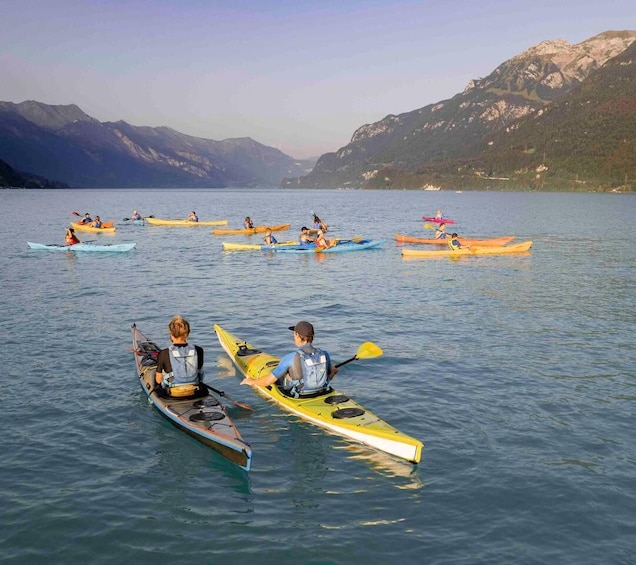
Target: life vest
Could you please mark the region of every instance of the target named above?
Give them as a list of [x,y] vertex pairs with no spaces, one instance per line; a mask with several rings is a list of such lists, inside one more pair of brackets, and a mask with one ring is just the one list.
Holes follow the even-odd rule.
[[454,238],[450,240],[449,240],[448,244],[450,249],[453,250],[457,250],[461,248],[461,244],[457,241],[458,240]]
[[297,350],[297,354],[292,365],[289,369],[289,378],[288,385],[292,386],[287,390],[291,395],[295,397],[311,395],[328,389],[329,381],[327,372],[328,368],[327,357],[325,352],[310,345],[307,345]]
[[172,389],[170,394],[177,397],[177,389],[189,384],[189,387],[184,387],[189,389],[200,383],[201,373],[198,368],[198,357],[196,349],[193,345],[188,344],[184,346],[177,346],[173,345],[168,348],[172,371],[164,374],[162,384],[164,388]]

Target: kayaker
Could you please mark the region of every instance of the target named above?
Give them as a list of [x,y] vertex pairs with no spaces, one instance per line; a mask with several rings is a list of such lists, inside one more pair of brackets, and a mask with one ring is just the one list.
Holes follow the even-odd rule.
[[66,231],[65,240],[65,244],[68,246],[74,245],[82,242],[75,236],[74,229],[72,228],[67,228]]
[[438,227],[435,232],[435,239],[446,239],[447,235],[446,230],[446,225],[443,221]]
[[143,218],[138,211],[139,210],[134,210],[132,214],[130,219],[134,221],[143,220]]
[[187,220],[193,222],[197,222],[199,221],[195,211],[191,211],[189,215],[188,216]]
[[437,220],[441,220],[443,219],[443,215],[442,210],[437,210],[436,214],[435,215],[435,219]]
[[272,231],[271,228],[267,228],[266,230],[264,239],[265,245],[273,245],[278,243],[277,239],[272,235]]
[[315,242],[316,246],[320,249],[324,249],[332,247],[337,244],[337,240],[334,239],[330,240],[325,238],[323,230],[318,229],[317,236]]
[[458,234],[456,233],[452,233],[450,241],[448,243],[450,249],[455,250],[462,248],[462,244],[461,243],[458,239]]
[[204,350],[200,346],[192,345],[187,342],[190,332],[190,325],[188,321],[178,314],[171,319],[168,326],[170,339],[173,344],[169,347],[161,350],[157,358],[157,366],[155,378],[158,389],[163,391],[167,396],[171,396],[171,389],[180,387],[189,386],[193,387],[193,393],[197,393],[197,386],[201,381],[203,374]]
[[89,213],[85,213],[84,217],[80,219],[78,223],[81,224],[89,224],[93,222],[92,218],[90,217]]
[[285,355],[271,372],[256,379],[249,377],[244,378],[240,384],[251,386],[269,386],[275,383],[286,394],[294,397],[317,396],[330,390],[330,382],[339,370],[331,363],[329,353],[313,346],[314,332],[313,325],[306,321],[300,321],[294,326],[289,327],[294,333],[295,350]]
[[95,220],[91,223],[91,226],[95,228],[102,228],[103,226],[100,216],[96,216]]
[[244,229],[253,229],[254,227],[254,225],[250,217],[249,216],[245,218],[244,223]]
[[305,226],[304,225],[301,229],[301,233],[299,239],[301,244],[303,244],[314,243],[314,239],[309,236],[309,229]]
[[323,230],[321,231],[326,232],[328,229],[328,225],[323,222],[318,216],[314,214],[313,217],[313,221],[314,229],[319,230]]

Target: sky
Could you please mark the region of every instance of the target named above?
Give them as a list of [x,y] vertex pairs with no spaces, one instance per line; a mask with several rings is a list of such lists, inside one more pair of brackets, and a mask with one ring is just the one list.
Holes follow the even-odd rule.
[[76,104],[86,113],[102,122],[123,120],[135,126],[167,126],[185,134],[216,140],[245,137],[276,148],[297,159],[313,157],[344,147],[359,126],[445,100],[464,90],[470,80],[486,76],[503,62],[544,40],[564,39],[575,44],[607,30],[636,30],[636,0],[619,0],[261,0],[0,0],[0,101],[17,102],[32,100],[54,105]]

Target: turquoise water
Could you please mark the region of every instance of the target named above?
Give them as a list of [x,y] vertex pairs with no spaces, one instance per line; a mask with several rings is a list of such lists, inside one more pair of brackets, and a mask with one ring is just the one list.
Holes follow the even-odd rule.
[[[112,190],[12,191],[0,191],[1,324],[6,357],[0,416],[5,431],[0,466],[0,560],[9,563],[184,563],[283,564],[489,563],[636,563],[636,442],[633,431],[636,394],[636,235],[636,199],[630,195],[339,191]],[[418,467],[331,435],[287,415],[240,383],[211,330],[215,322],[273,354],[286,353],[293,344],[287,326],[307,318],[317,327],[316,343],[328,349],[336,362],[351,357],[361,342],[372,341],[384,349],[384,356],[348,364],[337,376],[338,388],[426,445]],[[255,453],[251,472],[245,473],[167,423],[144,399],[129,350],[131,323],[165,346],[168,320],[180,312],[193,326],[191,340],[206,349],[206,381],[256,409],[251,413],[232,407],[231,414]],[[237,228],[247,214],[257,223],[292,223],[293,229],[278,238],[295,237],[314,209],[331,226],[334,236],[386,238],[383,249],[321,256],[222,251],[221,241],[259,241],[259,237],[211,235],[210,228],[164,228],[121,224],[134,208],[157,217],[183,217],[194,208],[202,220],[226,218]],[[419,218],[440,208],[457,220],[457,231],[474,236],[514,235],[535,241],[530,255],[404,261],[392,234],[429,235]],[[120,221],[116,236],[80,234],[80,238],[111,242],[136,241],[137,249],[125,254],[78,254],[27,250],[26,241],[61,242],[72,209]]]

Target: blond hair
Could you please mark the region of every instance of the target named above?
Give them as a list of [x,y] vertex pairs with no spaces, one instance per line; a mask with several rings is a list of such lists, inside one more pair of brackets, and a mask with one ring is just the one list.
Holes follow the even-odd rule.
[[185,339],[189,336],[190,330],[190,326],[189,322],[180,315],[175,315],[170,321],[168,325],[169,330],[171,335],[176,338],[181,338]]

